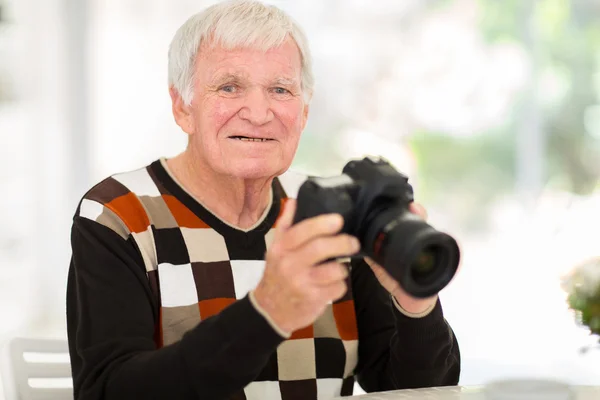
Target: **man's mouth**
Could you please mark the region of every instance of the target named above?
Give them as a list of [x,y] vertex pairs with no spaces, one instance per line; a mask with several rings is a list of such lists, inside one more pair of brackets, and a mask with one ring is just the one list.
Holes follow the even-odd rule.
[[254,138],[242,136],[231,136],[230,138],[243,141],[254,142],[264,142],[271,141],[274,139],[264,138]]

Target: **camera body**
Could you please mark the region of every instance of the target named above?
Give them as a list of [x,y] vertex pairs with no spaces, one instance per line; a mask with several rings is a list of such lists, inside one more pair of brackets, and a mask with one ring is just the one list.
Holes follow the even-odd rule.
[[334,213],[341,214],[344,220],[342,232],[357,237],[361,244],[361,253],[353,256],[363,257],[368,256],[384,268],[391,276],[395,278],[406,292],[415,297],[428,297],[436,294],[447,285],[455,274],[458,267],[460,256],[457,243],[451,236],[436,230],[408,209],[414,198],[413,189],[407,176],[399,172],[382,158],[365,157],[361,160],[352,160],[345,165],[341,175],[327,178],[311,177],[300,187],[297,198],[297,209],[294,218],[294,223],[323,214]]

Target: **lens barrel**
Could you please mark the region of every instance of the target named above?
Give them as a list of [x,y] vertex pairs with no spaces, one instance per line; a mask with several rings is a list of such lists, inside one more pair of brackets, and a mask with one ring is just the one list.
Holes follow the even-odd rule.
[[378,213],[370,222],[365,233],[363,244],[365,252],[384,268],[391,276],[395,278],[406,292],[414,297],[423,298],[433,296],[443,289],[453,278],[458,268],[460,259],[460,253],[458,245],[454,238],[445,233],[438,231],[419,217],[404,209],[394,207]]

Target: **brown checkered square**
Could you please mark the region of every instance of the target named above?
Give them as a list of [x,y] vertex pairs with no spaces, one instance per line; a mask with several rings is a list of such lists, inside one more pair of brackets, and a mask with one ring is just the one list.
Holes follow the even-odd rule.
[[212,262],[204,263],[196,262],[192,263],[192,270],[197,290],[199,301],[207,300],[217,298],[225,298],[236,299],[233,278],[231,267],[229,261],[221,261],[219,262]]
[[306,380],[284,381],[280,381],[279,386],[281,393],[281,398],[287,400],[298,400],[317,399],[317,383],[316,379],[304,379]]
[[93,188],[86,194],[85,198],[89,200],[93,200],[101,204],[105,204],[109,203],[113,200],[122,196],[129,194],[130,190],[122,184],[111,177],[109,177],[97,185]]

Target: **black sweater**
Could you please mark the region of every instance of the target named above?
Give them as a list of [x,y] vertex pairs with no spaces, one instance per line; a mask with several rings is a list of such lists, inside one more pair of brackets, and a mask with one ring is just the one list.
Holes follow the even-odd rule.
[[77,209],[72,228],[72,259],[69,273],[67,297],[67,319],[75,398],[81,400],[104,399],[291,399],[316,400],[351,394],[355,377],[366,392],[458,384],[460,369],[459,347],[452,330],[445,320],[439,300],[430,314],[420,318],[407,317],[395,307],[364,261],[352,262],[348,294],[330,306],[313,325],[284,338],[255,305],[250,293],[264,270],[264,253],[271,243],[274,226],[287,191],[285,174],[273,182],[272,205],[262,221],[251,231],[239,231],[221,221],[186,193],[168,173],[163,162],[157,161],[148,167],[108,178],[88,192]]

